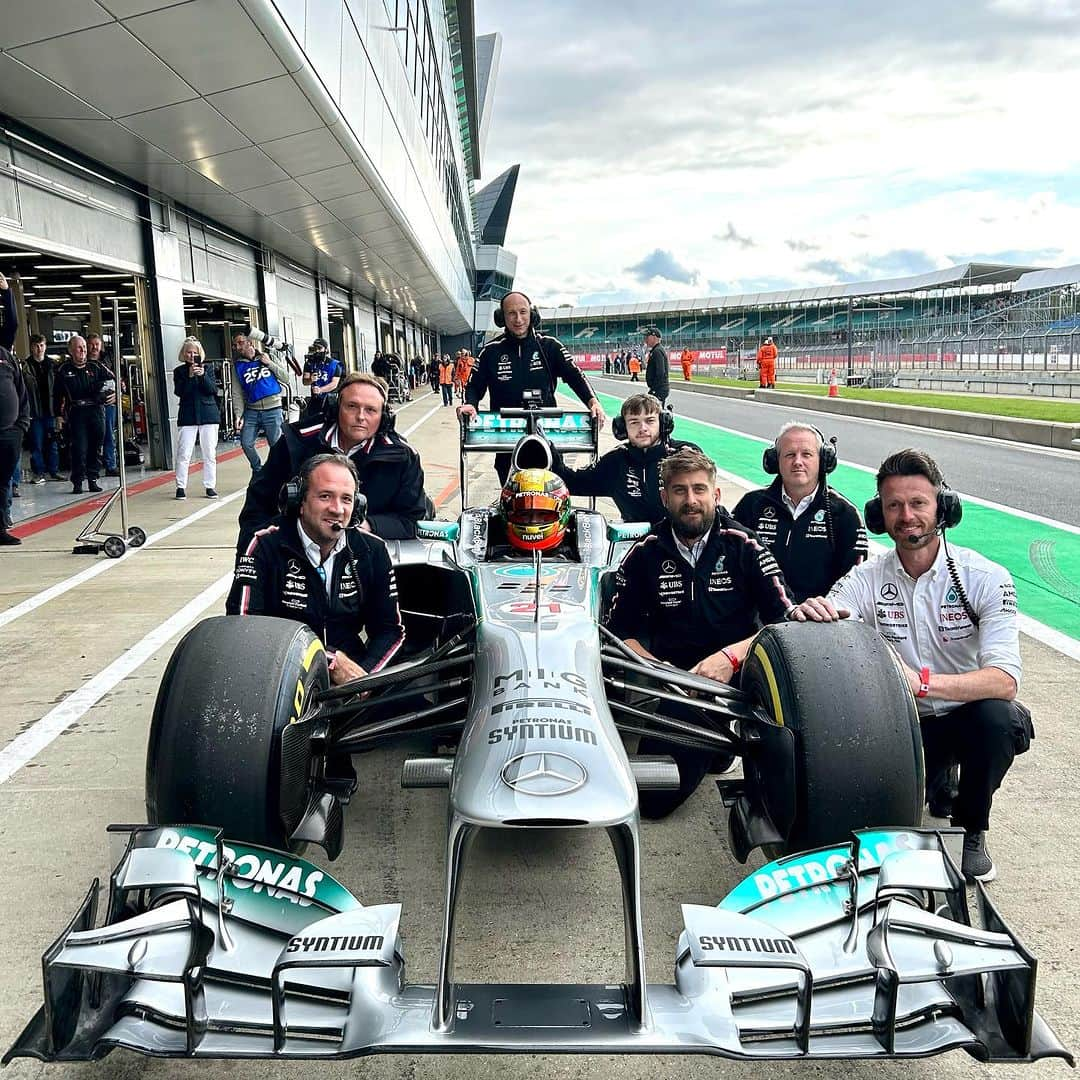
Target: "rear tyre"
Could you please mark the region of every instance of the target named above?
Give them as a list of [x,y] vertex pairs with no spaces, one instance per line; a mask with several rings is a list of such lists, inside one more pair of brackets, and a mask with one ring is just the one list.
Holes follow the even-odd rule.
[[308,627],[294,621],[259,616],[205,619],[184,636],[170,659],[158,693],[151,726],[146,765],[146,801],[148,820],[154,824],[183,823],[221,827],[230,838],[296,852],[303,846],[289,840],[307,809],[313,775],[309,724],[297,722],[311,693],[329,686],[327,663],[322,643]]
[[743,765],[749,791],[759,800],[785,842],[766,848],[772,857],[846,841],[854,829],[875,826],[919,826],[924,794],[924,772],[921,735],[916,704],[893,652],[875,630],[853,619],[834,623],[787,623],[768,626],[755,639],[743,669],[742,686],[753,702],[768,712],[771,722],[794,731],[794,774],[749,748]]

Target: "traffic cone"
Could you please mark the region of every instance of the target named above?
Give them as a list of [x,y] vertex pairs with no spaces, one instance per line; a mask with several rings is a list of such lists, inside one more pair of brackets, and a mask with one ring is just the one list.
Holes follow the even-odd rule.
[[840,396],[839,392],[837,376],[835,368],[831,370],[828,388],[828,397],[832,398],[836,398]]

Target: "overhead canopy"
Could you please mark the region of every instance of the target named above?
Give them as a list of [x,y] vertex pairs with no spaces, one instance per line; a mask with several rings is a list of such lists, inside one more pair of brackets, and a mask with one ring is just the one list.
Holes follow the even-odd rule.
[[1023,274],[1012,288],[1012,292],[1023,292],[1080,283],[1080,263],[1064,267],[1033,271]]
[[957,266],[914,276],[877,281],[839,284],[792,290],[702,298],[694,300],[657,301],[635,304],[587,307],[564,307],[541,309],[544,319],[590,318],[687,311],[709,311],[834,301],[953,287],[1005,284],[1029,275],[1030,268],[986,263],[966,263]]

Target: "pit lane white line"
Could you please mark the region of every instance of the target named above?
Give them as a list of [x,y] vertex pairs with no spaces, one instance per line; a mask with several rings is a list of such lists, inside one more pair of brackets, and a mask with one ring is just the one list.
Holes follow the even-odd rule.
[[197,620],[209,606],[220,603],[231,585],[233,574],[230,570],[87,682],[9,743],[0,753],[0,784],[5,782],[80,718],[120,682],[139,667],[175,635]]
[[[59,582],[0,613],[0,628],[31,612],[91,579],[122,564],[140,549],[130,549],[120,558],[101,561]],[[195,522],[242,497],[246,492],[246,488],[213,502],[148,537],[143,547],[148,547],[171,536]]]

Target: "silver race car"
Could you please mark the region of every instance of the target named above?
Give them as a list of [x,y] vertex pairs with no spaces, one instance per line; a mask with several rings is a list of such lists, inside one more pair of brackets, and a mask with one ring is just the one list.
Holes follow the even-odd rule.
[[[899,668],[881,638],[860,623],[768,626],[755,639],[738,690],[643,659],[607,633],[601,624],[614,568],[643,529],[579,508],[559,549],[525,557],[506,546],[493,508],[467,508],[457,523],[423,523],[419,541],[392,545],[412,653],[394,668],[331,689],[322,643],[298,623],[258,617],[208,619],[189,632],[171,657],[155,706],[147,762],[147,826],[113,828],[127,834],[98,926],[98,883],[43,959],[44,1005],[6,1055],[65,1061],[98,1059],[115,1047],[179,1057],[341,1058],[379,1052],[708,1053],[743,1059],[918,1057],[960,1048],[982,1061],[1072,1057],[1034,1010],[1036,961],[976,885],[977,926],[972,925],[964,882],[949,851],[952,830],[921,829],[923,767],[917,712]],[[472,840],[481,829],[526,830],[606,830],[621,873],[626,976],[622,985],[464,984],[454,976],[455,907]],[[456,749],[404,761],[402,785],[448,789],[444,911],[437,982],[433,986],[408,983],[396,902],[366,907],[301,851],[314,842],[336,859],[343,846],[343,808],[356,788],[351,756],[402,738]],[[647,732],[708,753],[740,756],[743,778],[717,782],[729,813],[731,848],[742,861],[758,846],[771,858],[712,907],[685,904],[672,984],[645,984],[639,791],[678,786],[673,760],[627,754],[623,738]],[[462,431],[462,455],[512,451],[521,468],[550,465],[550,450],[596,452],[596,431],[588,415],[540,409],[481,415]]]

